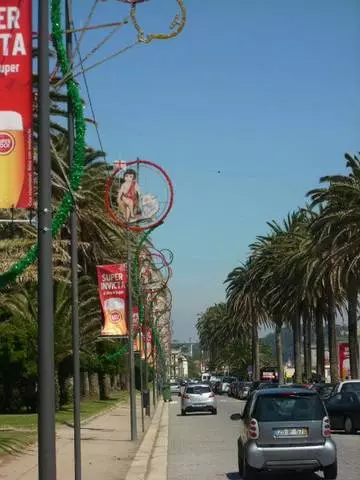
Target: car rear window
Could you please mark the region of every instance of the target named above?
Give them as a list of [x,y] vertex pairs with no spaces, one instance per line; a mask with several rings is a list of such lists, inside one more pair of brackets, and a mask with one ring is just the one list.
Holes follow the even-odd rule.
[[282,393],[277,395],[269,395],[259,396],[254,407],[253,417],[260,422],[278,422],[322,420],[326,414],[323,404],[317,395],[295,394]]
[[191,394],[198,394],[209,393],[211,392],[211,388],[206,386],[190,386],[186,388],[186,393]]

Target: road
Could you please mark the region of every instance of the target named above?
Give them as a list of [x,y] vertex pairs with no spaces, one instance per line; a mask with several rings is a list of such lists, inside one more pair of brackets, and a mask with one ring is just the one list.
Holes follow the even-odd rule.
[[[218,398],[218,415],[214,416],[206,413],[192,414],[182,417],[180,413],[180,404],[178,396],[173,398],[173,402],[169,406],[169,434],[168,457],[168,480],[240,480],[241,476],[237,473],[237,461],[236,442],[239,426],[238,422],[231,421],[229,417],[232,413],[241,412],[243,408],[244,402],[223,396]],[[338,447],[338,453],[339,471],[338,480],[358,480],[360,469],[360,433],[355,435],[333,434]],[[283,475],[260,477],[272,480],[278,479],[289,480],[294,480],[294,475]],[[307,480],[320,480],[323,475],[309,475]],[[305,476],[299,476],[302,480]]]

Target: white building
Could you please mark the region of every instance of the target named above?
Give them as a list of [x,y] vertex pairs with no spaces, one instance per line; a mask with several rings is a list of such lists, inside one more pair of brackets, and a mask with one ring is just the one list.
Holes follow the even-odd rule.
[[175,378],[188,378],[188,361],[186,355],[185,355],[179,350],[172,349],[171,353],[170,372],[170,377]]

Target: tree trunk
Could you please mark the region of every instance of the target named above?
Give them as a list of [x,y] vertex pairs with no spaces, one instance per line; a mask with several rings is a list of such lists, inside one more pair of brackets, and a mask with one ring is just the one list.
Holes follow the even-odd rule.
[[89,379],[88,372],[81,371],[80,374],[80,388],[81,398],[84,399],[89,397]]
[[316,342],[316,373],[321,376],[322,379],[325,379],[325,351],[324,328],[324,322],[322,306],[318,305],[315,312]]
[[351,274],[349,277],[348,290],[347,288],[348,311],[348,339],[350,359],[350,368],[351,378],[355,379],[359,378],[359,348],[357,332],[357,312],[358,290],[357,282],[355,277]]
[[304,363],[304,379],[307,383],[310,379],[312,374],[311,355],[311,317],[308,311],[303,316],[303,341]]
[[109,386],[108,375],[107,375],[102,372],[98,372],[99,393],[99,396],[100,400],[108,400],[109,398]]
[[309,372],[308,358],[306,354],[307,350],[307,346],[308,340],[307,336],[308,330],[307,332],[308,319],[307,314],[303,315],[302,323],[303,329],[303,347],[304,357],[303,355],[304,361],[304,366],[303,381],[305,384],[308,378]]
[[284,382],[284,377],[283,358],[283,354],[282,333],[282,323],[279,319],[276,322],[275,336],[276,346],[276,355],[277,365],[279,384],[283,384]]
[[260,380],[260,365],[259,356],[260,358],[259,347],[258,326],[257,319],[253,318],[252,327],[252,356],[253,376],[253,380],[255,381]]
[[89,384],[89,397],[92,398],[99,398],[99,387],[98,378],[96,374],[94,373],[90,373],[88,374]]
[[302,373],[301,350],[301,320],[300,315],[298,312],[294,315],[293,324],[294,350],[295,375],[295,383],[302,383]]
[[335,383],[339,381],[338,358],[338,353],[336,333],[336,319],[335,300],[334,296],[332,292],[329,287],[327,297],[328,302],[327,309],[328,335],[329,354],[330,368],[330,372],[331,382]]
[[312,361],[312,327],[313,317],[312,313],[309,312],[308,320],[307,325],[307,342],[305,348],[306,349],[304,354],[307,356],[308,367],[309,371],[308,375],[308,380],[310,380],[312,376],[312,366],[313,368]]

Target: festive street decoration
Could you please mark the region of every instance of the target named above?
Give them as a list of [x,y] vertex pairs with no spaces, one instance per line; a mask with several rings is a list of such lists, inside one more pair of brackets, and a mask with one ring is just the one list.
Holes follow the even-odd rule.
[[173,20],[170,24],[170,33],[160,33],[146,34],[144,30],[140,25],[137,19],[136,9],[137,1],[133,2],[130,1],[125,3],[131,3],[131,8],[130,15],[132,23],[137,32],[138,36],[138,41],[144,43],[150,43],[155,40],[166,40],[174,38],[178,36],[183,30],[185,26],[187,19],[187,13],[184,2],[183,0],[176,0],[180,8],[180,14],[176,14]]
[[152,162],[144,160],[136,160],[127,163],[123,162],[114,171],[107,181],[105,193],[105,200],[107,211],[115,223],[127,230],[138,232],[154,228],[162,224],[172,208],[173,202],[173,187],[170,179],[164,169]]

